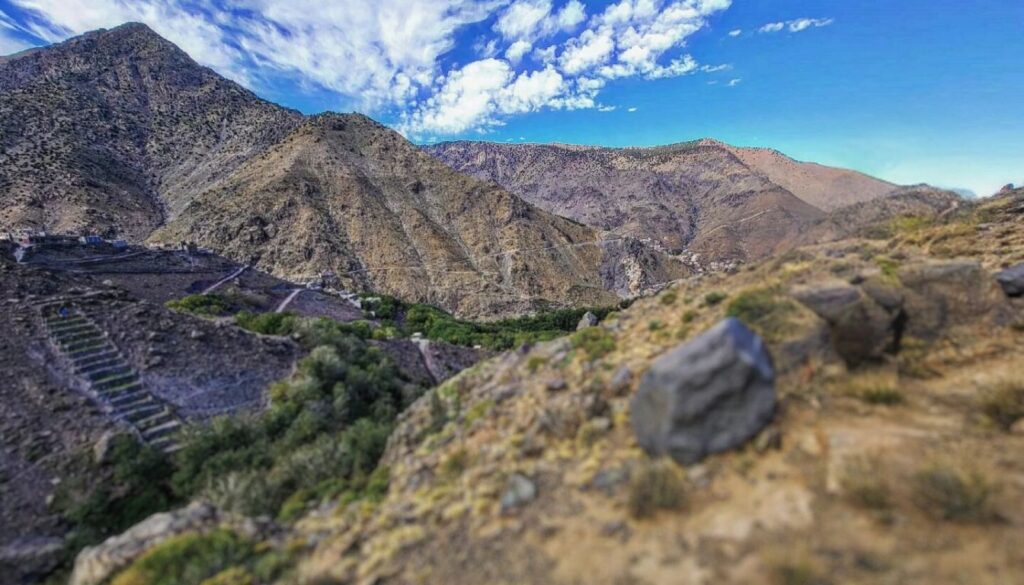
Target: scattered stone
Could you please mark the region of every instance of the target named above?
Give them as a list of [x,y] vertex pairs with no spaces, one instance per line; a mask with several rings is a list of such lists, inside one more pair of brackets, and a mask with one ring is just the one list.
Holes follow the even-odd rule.
[[627,475],[625,471],[621,468],[613,468],[599,471],[594,477],[591,483],[594,488],[601,490],[611,495],[618,486],[625,482]]
[[777,450],[781,448],[782,444],[782,437],[781,432],[777,426],[770,426],[760,433],[756,438],[754,442],[754,447],[757,452],[763,453],[769,450]]
[[1024,296],[1024,264],[1020,264],[1003,271],[997,274],[996,278],[1006,295],[1012,297],[1017,297]]
[[510,476],[506,484],[505,490],[501,498],[501,509],[503,513],[507,513],[519,508],[531,502],[536,498],[537,490],[535,483],[524,475],[516,473]]
[[596,315],[589,311],[587,311],[583,316],[579,322],[577,326],[577,331],[585,329],[591,327],[597,326],[599,321]]
[[609,382],[608,386],[614,395],[619,396],[623,395],[629,391],[633,377],[633,373],[628,366],[621,366],[613,376]]
[[558,378],[547,382],[546,387],[547,390],[553,392],[557,392],[565,390],[567,387],[567,383],[564,379]]
[[206,336],[204,332],[194,329],[190,333],[190,338],[196,340],[200,340],[205,338]]
[[897,348],[902,311],[900,298],[886,299],[892,306],[886,309],[858,287],[839,282],[797,287],[791,295],[828,323],[831,342],[835,351],[847,364],[854,366],[881,359],[886,353],[894,353]]
[[631,422],[639,443],[646,452],[653,456],[669,455],[678,463],[686,465],[696,463],[708,455],[739,446],[757,434],[772,418],[776,406],[775,374],[771,358],[761,338],[736,319],[729,318],[692,340],[674,349],[655,361],[644,375],[631,405]]

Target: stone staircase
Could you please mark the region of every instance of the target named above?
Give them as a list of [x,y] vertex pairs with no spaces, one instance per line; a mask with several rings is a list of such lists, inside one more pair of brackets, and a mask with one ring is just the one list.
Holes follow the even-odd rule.
[[176,437],[182,423],[169,405],[145,389],[138,374],[121,354],[102,329],[80,309],[73,310],[65,318],[58,315],[60,304],[50,304],[41,307],[44,322],[53,346],[70,362],[74,375],[84,382],[93,398],[115,417],[132,427],[144,442],[167,453],[173,452],[180,448]]

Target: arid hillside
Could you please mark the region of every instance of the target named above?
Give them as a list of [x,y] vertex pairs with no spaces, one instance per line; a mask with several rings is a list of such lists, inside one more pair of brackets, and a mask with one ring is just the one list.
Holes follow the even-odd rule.
[[150,238],[159,242],[195,241],[276,274],[302,279],[327,268],[335,271],[354,288],[377,290],[411,300],[433,303],[467,315],[491,317],[530,310],[554,303],[607,304],[687,274],[679,263],[628,240],[604,240],[602,232],[540,210],[498,187],[460,174],[418,149],[395,132],[363,116],[329,114],[308,119],[276,147],[245,164],[217,186],[199,195],[178,217]]
[[337,272],[351,286],[433,303],[466,315],[494,317],[552,305],[613,303],[689,273],[681,264],[632,239],[606,238],[603,232],[545,213],[502,189],[459,174],[418,150],[396,133],[361,116],[328,115],[310,118],[269,103],[200,65],[144,25],[130,24],[87,34],[48,48],[15,55],[0,65],[0,230],[30,228],[61,232],[94,232],[141,241],[162,227],[155,240],[176,243],[184,238],[287,278],[311,278],[325,271]]
[[427,151],[458,170],[498,184],[541,208],[617,234],[649,238],[663,249],[676,253],[684,250],[703,254],[708,260],[744,260],[762,258],[794,239],[808,225],[823,216],[823,212],[884,196],[896,186],[854,172],[806,163],[800,163],[771,150],[735,148],[711,139],[662,147],[618,149],[561,145],[514,145],[471,142],[456,142],[427,147]]
[[129,24],[111,30],[93,32],[44,49],[21,53],[0,64],[0,230],[28,227],[53,231],[94,232],[139,240],[180,211],[199,190],[208,187],[243,162],[278,141],[300,122],[302,115],[264,101],[238,85],[195,63],[187,54],[143,25]]
[[[944,213],[883,218],[871,233],[805,247],[731,273],[695,277],[568,337],[507,352],[468,370],[418,400],[401,415],[377,469],[374,495],[351,501],[328,496],[310,503],[301,517],[265,525],[201,503],[153,519],[78,556],[72,584],[148,582],[156,558],[165,569],[198,571],[220,582],[246,582],[274,567],[272,583],[518,583],[851,584],[1016,583],[1024,577],[1024,296],[1024,189]],[[700,418],[672,403],[641,412],[636,409],[662,383],[686,385],[703,375],[710,386],[735,390],[691,405]],[[250,553],[200,562],[177,551],[223,543],[229,537]],[[645,437],[668,431],[678,434],[668,457],[659,457]],[[760,397],[757,418],[742,417],[754,396],[735,391],[754,384]],[[737,345],[701,346],[725,334],[748,340]],[[693,443],[702,435],[731,437],[727,443]],[[722,359],[738,351],[744,359]]]

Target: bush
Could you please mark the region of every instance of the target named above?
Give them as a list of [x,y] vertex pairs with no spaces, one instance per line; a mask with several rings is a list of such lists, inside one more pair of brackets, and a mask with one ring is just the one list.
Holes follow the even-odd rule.
[[230,313],[231,305],[229,301],[223,297],[215,294],[210,294],[206,295],[190,295],[183,298],[166,302],[165,306],[170,309],[205,317],[216,317],[225,315]]
[[864,401],[870,404],[891,406],[900,404],[904,402],[903,394],[897,389],[885,386],[875,386],[866,388],[860,392],[860,398]]
[[984,414],[1003,429],[1008,430],[1017,421],[1024,418],[1024,382],[1008,381],[1003,381],[984,392],[982,399],[982,410]]
[[719,304],[727,298],[727,295],[724,293],[715,291],[705,295],[704,301],[707,306],[715,306]]
[[592,361],[603,357],[614,350],[616,346],[615,340],[612,334],[608,331],[600,327],[590,327],[577,332],[572,338],[572,345],[574,349],[581,349],[585,354],[588,360]]
[[683,484],[678,471],[671,462],[662,461],[647,463],[633,473],[629,486],[628,507],[631,515],[635,518],[646,518],[654,516],[659,510],[672,510],[679,509],[685,504],[686,496]]
[[293,313],[265,313],[255,314],[245,311],[235,314],[235,323],[244,329],[257,333],[268,335],[290,335],[296,330],[297,318]]
[[742,291],[728,306],[726,312],[727,316],[734,317],[761,334],[766,339],[776,341],[780,340],[789,333],[791,327],[788,318],[796,309],[794,304],[787,298],[781,297],[775,288],[759,288]]
[[253,545],[232,532],[221,529],[205,535],[187,534],[171,538],[154,547],[135,560],[128,568],[112,580],[111,585],[200,585],[206,580],[234,566],[250,560],[254,554]]
[[940,465],[934,465],[918,471],[914,477],[914,492],[917,504],[928,514],[934,518],[943,520],[968,522],[990,520],[993,515],[989,506],[989,500],[993,490],[992,486],[986,478],[978,472],[968,471]]

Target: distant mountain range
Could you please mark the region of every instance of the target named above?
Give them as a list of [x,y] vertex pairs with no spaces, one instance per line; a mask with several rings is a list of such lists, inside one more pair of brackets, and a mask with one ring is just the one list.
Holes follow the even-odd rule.
[[610,304],[687,275],[712,263],[751,260],[794,245],[835,210],[887,196],[896,186],[859,173],[794,161],[772,150],[737,148],[709,140],[648,149],[617,149],[555,145],[506,145],[460,142],[421,149],[366,116],[329,114],[309,117],[271,103],[194,62],[187,54],[143,25],[129,24],[0,59],[0,230],[28,227],[61,232],[92,232],[160,243],[192,241],[285,278],[300,280],[326,270],[337,272],[348,286],[433,303],[467,316],[494,316],[521,313],[551,305]]
[[455,142],[426,147],[429,152],[457,170],[499,184],[536,206],[616,234],[652,239],[660,248],[673,253],[688,251],[700,253],[711,259],[751,259],[765,256],[797,237],[807,226],[821,220],[826,213],[848,205],[873,200],[893,192],[897,186],[857,172],[795,161],[771,149],[733,147],[711,139],[654,148],[608,148],[561,145],[515,145],[480,142]]

